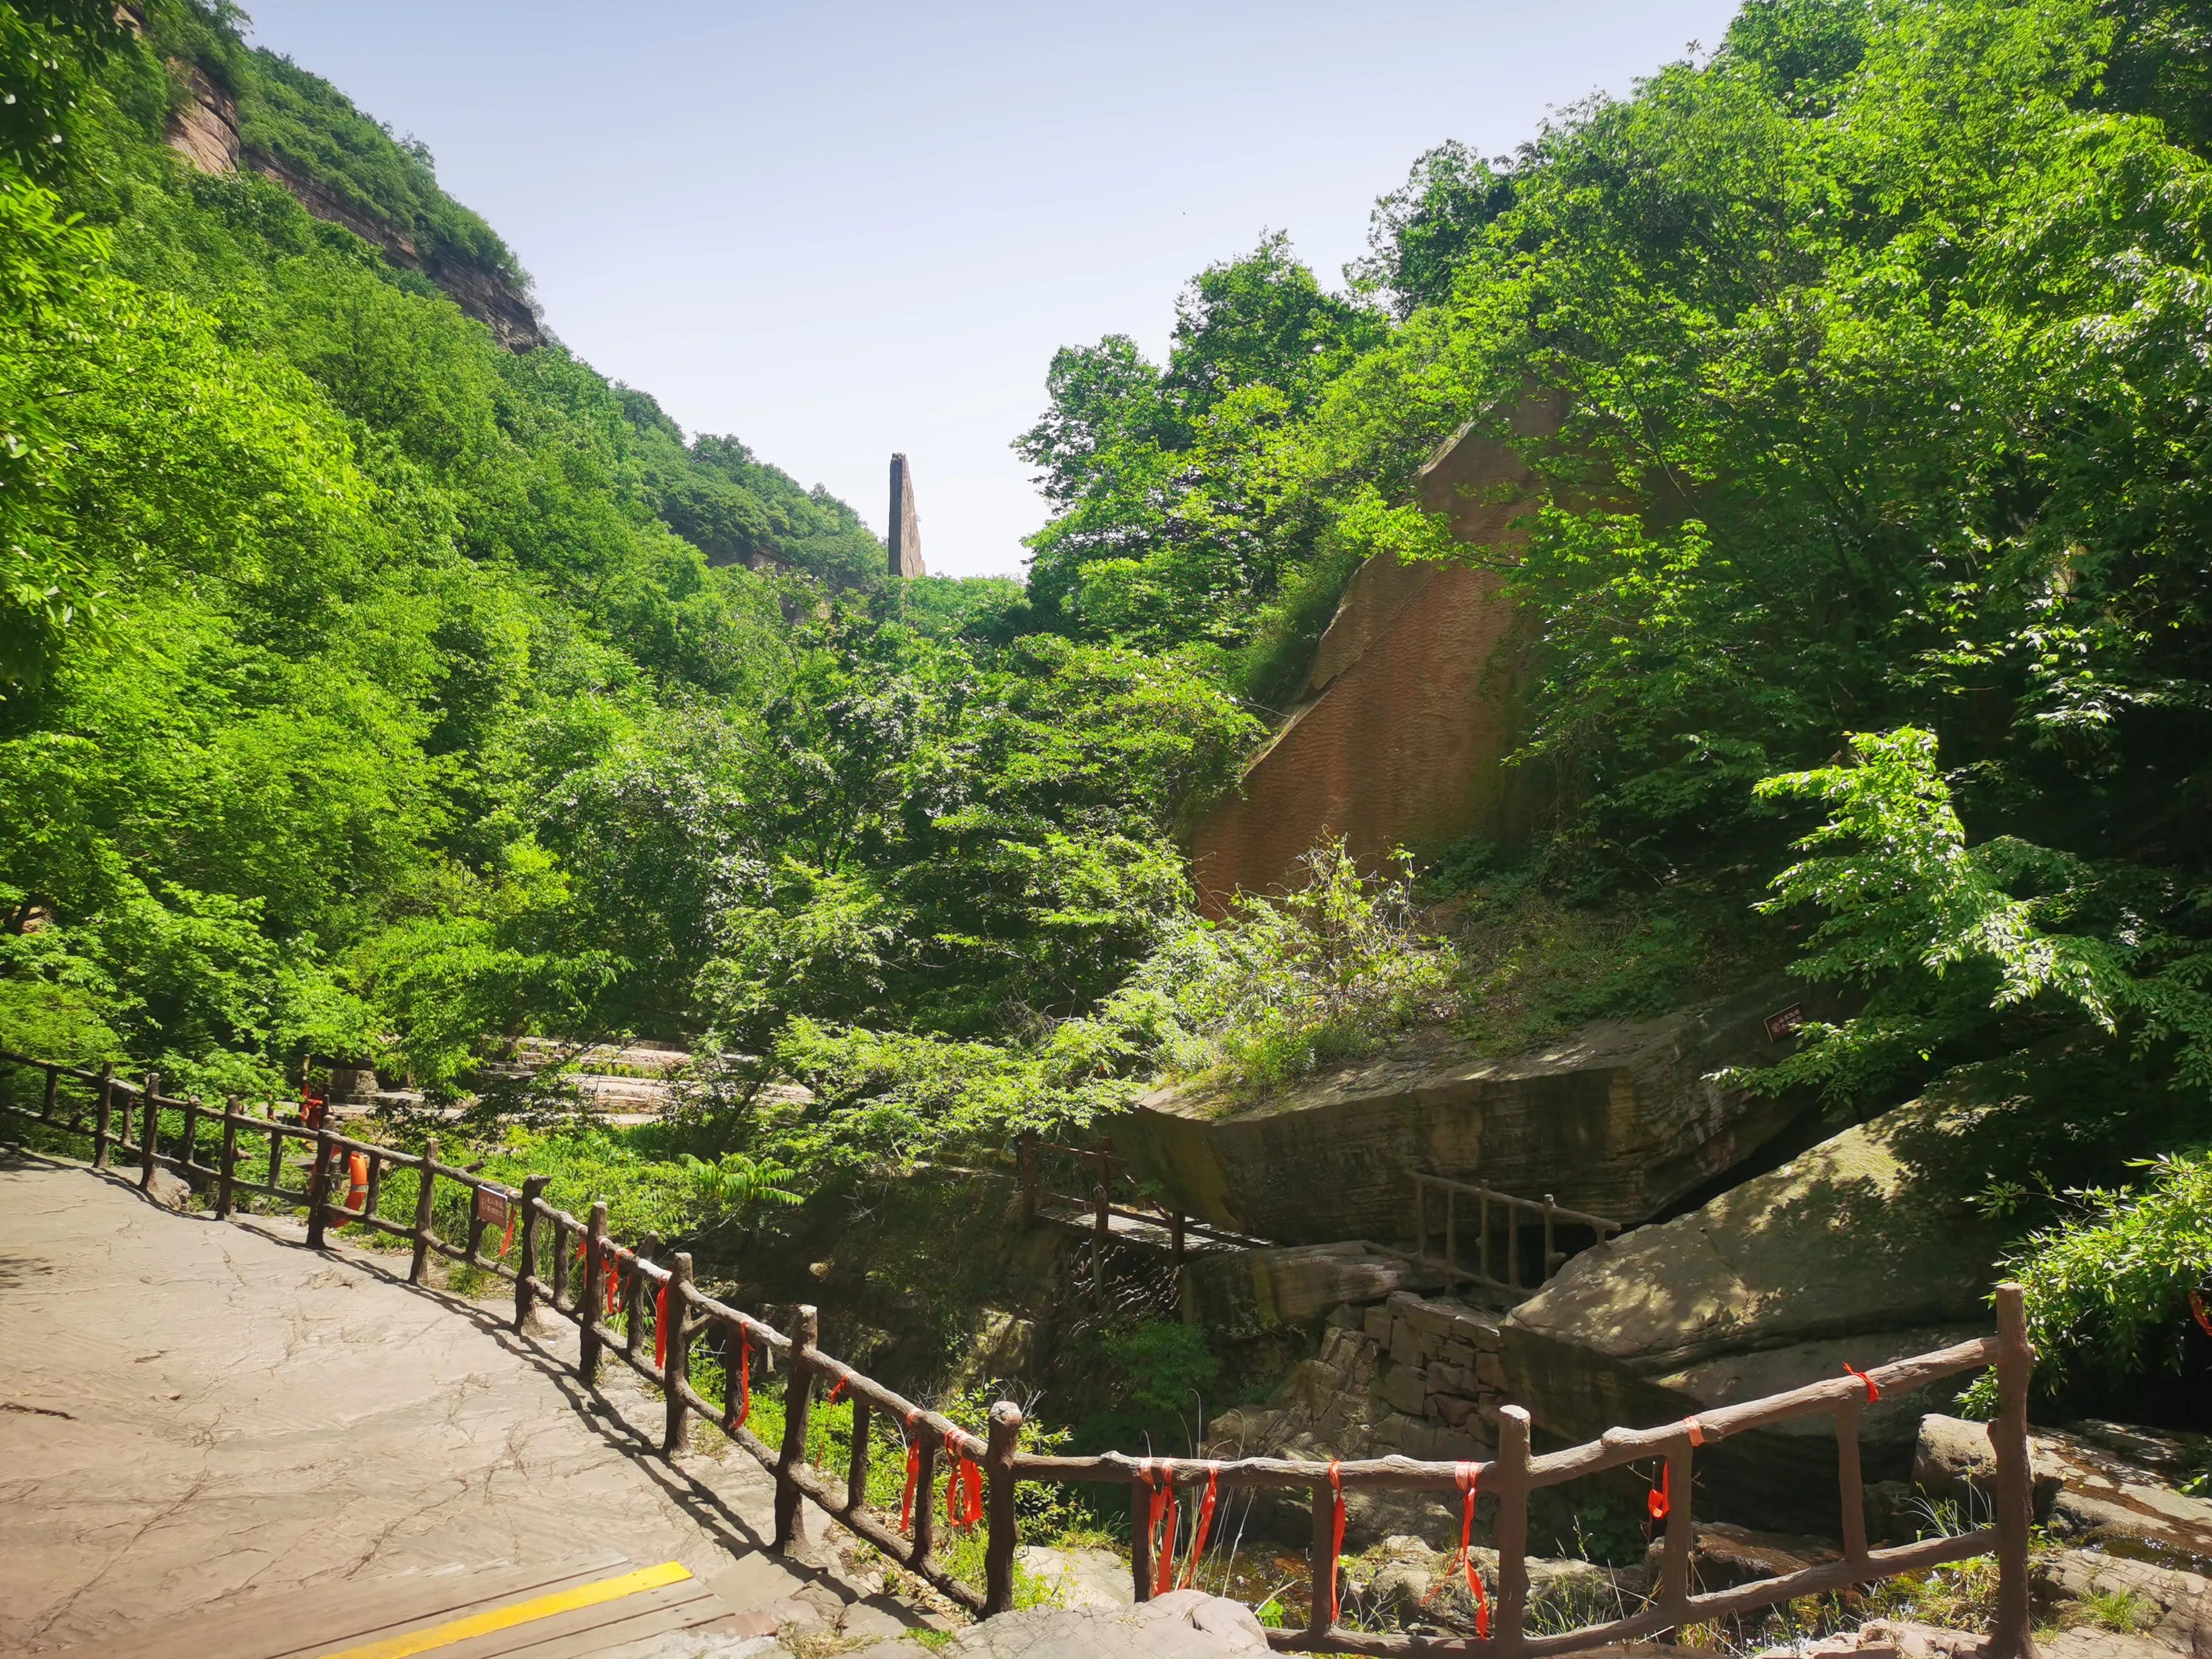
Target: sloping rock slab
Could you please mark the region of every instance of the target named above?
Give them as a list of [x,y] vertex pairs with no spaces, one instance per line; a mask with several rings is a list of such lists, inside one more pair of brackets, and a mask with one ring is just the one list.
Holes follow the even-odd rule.
[[[2165,1438],[2150,1431],[2117,1431],[2118,1425],[2085,1425],[2082,1431],[2038,1431],[2029,1437],[2036,1513],[2055,1534],[2192,1576],[2212,1572],[2212,1501],[2179,1492],[2146,1463],[2113,1449],[2112,1441],[2154,1443]],[[1978,1518],[1987,1512],[1996,1468],[1984,1425],[1932,1413],[1919,1426],[1913,1465],[1913,1480],[1930,1499],[1955,1501]]]
[[1115,1608],[1036,1609],[1000,1615],[969,1629],[948,1650],[957,1659],[1218,1659],[1224,1656],[1263,1655],[1270,1651],[1264,1628],[1244,1606],[1193,1590],[1178,1590],[1143,1604]]
[[2212,1653],[2212,1584],[2201,1574],[2169,1569],[2096,1551],[2066,1549],[2037,1556],[2033,1569],[2039,1590],[2077,1603],[2094,1596],[2124,1595],[2129,1601],[2138,1634],[2175,1652],[2193,1656]]
[[1256,1104],[1192,1085],[1156,1091],[1111,1126],[1115,1147],[1179,1209],[1285,1245],[1363,1238],[1395,1243],[1413,1231],[1412,1171],[1443,1174],[1627,1223],[1649,1216],[1746,1158],[1790,1123],[1794,1106],[1717,1085],[1711,1075],[1729,1066],[1763,1064],[1777,1053],[1764,1021],[1792,994],[1770,987],[1658,1020],[1597,1022],[1557,1047],[1510,1059],[1483,1058],[1469,1045],[1434,1031],[1408,1039],[1370,1060],[1285,1090]]
[[[1838,1134],[1674,1222],[1636,1231],[1571,1261],[1549,1286],[1516,1309],[1501,1327],[1505,1395],[1528,1406],[1539,1430],[1567,1442],[1592,1438],[1613,1424],[1644,1425],[1771,1393],[1960,1340],[1990,1328],[1987,1299],[2001,1240],[1958,1193],[1924,1172],[1944,1166],[1953,1137],[2004,1108],[2013,1076],[2002,1070],[1960,1074],[1916,1102]],[[1831,1424],[1820,1418],[1734,1437],[1698,1455],[1701,1506],[1726,1518],[1802,1531],[1837,1513],[1838,1487]],[[1866,1479],[1876,1481],[1905,1474],[1920,1413],[1948,1400],[1952,1387],[1940,1383],[1916,1396],[1885,1396],[1861,1421]]]

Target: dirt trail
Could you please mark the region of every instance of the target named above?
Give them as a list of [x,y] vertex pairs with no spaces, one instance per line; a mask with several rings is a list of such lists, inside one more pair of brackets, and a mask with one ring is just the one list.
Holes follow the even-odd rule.
[[287,1221],[178,1217],[149,1204],[125,1181],[20,1154],[0,1160],[0,1652],[40,1652],[112,1636],[162,1620],[342,1580],[436,1569],[545,1566],[613,1549],[639,1563],[679,1560],[738,1609],[767,1609],[781,1628],[880,1638],[919,1620],[848,1571],[764,1554],[773,1484],[750,1460],[690,1455],[672,1469],[647,1450],[660,1409],[623,1374],[590,1392],[573,1376],[574,1338],[564,1322],[526,1342],[504,1326],[498,1307],[405,1285],[405,1260],[340,1248],[318,1256],[301,1246],[304,1228]]

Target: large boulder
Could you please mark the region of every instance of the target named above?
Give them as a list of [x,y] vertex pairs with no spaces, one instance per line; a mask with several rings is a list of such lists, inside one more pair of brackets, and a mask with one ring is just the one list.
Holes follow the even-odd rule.
[[1650,1216],[1747,1158],[1790,1122],[1792,1106],[1716,1082],[1723,1067],[1764,1064],[1778,1052],[1765,1022],[1793,994],[1770,986],[1656,1020],[1598,1022],[1545,1050],[1501,1060],[1439,1031],[1409,1037],[1374,1057],[1254,1101],[1192,1085],[1155,1091],[1112,1126],[1115,1145],[1176,1207],[1273,1242],[1291,1245],[1362,1238],[1396,1243],[1413,1233],[1413,1170],[1445,1175],[1628,1224]]
[[[1956,1139],[2006,1109],[2013,1074],[2002,1069],[1958,1073],[1917,1101],[1834,1136],[1668,1224],[1639,1229],[1578,1257],[1501,1325],[1504,1395],[1528,1406],[1540,1431],[1563,1442],[1592,1438],[1613,1425],[1649,1425],[1839,1375],[1845,1363],[1863,1368],[1986,1333],[1993,1324],[1987,1303],[2002,1238],[1942,1172],[1956,1169]],[[1700,1511],[1795,1531],[1835,1527],[1838,1490],[1831,1421],[1814,1418],[1732,1438],[1698,1455]],[[1949,1397],[1949,1384],[1868,1407],[1860,1425],[1866,1478],[1874,1482],[1906,1474],[1920,1414]]]
[[[2204,1437],[2100,1422],[2084,1422],[2066,1430],[2038,1430],[2030,1435],[2032,1488],[2036,1516],[2057,1536],[2195,1573],[2212,1573],[2212,1501],[2179,1491],[2174,1482],[2202,1471],[2208,1449]],[[1927,1500],[1956,1504],[1962,1517],[1978,1522],[1990,1513],[1996,1468],[1984,1424],[1930,1413],[1919,1425],[1913,1461],[1912,1480]]]
[[1237,1603],[1190,1589],[1170,1592],[1144,1604],[1108,1608],[1036,1609],[1004,1614],[973,1626],[951,1644],[949,1652],[958,1659],[1209,1659],[1234,1655],[1263,1656],[1270,1651],[1265,1630],[1249,1609]]

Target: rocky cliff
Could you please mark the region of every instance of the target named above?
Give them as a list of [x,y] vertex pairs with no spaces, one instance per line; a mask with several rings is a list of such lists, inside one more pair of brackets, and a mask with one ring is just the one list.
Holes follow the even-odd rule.
[[331,190],[276,159],[242,144],[238,110],[231,96],[194,64],[172,64],[181,94],[168,123],[167,141],[199,172],[212,174],[230,173],[246,167],[282,186],[313,216],[343,227],[380,251],[393,265],[424,275],[450,296],[465,313],[486,325],[501,345],[514,352],[534,349],[547,340],[534,307],[500,274],[472,262],[427,254],[405,233],[354,207]]
[[[1298,857],[1326,836],[1342,836],[1355,859],[1371,866],[1399,847],[1437,847],[1473,834],[1509,842],[1526,832],[1542,801],[1534,775],[1502,763],[1516,742],[1519,659],[1514,616],[1493,571],[1442,562],[1405,563],[1387,552],[1368,560],[1348,586],[1288,720],[1244,773],[1238,789],[1198,823],[1191,841],[1194,878],[1203,902],[1215,915],[1232,891],[1265,892],[1283,884]],[[1470,546],[1510,549],[1526,536],[1519,520],[1540,502],[1535,477],[1514,445],[1557,432],[1564,408],[1556,399],[1532,399],[1511,414],[1509,438],[1468,428],[1443,447],[1420,472],[1416,495],[1425,512],[1446,515],[1452,536]]]

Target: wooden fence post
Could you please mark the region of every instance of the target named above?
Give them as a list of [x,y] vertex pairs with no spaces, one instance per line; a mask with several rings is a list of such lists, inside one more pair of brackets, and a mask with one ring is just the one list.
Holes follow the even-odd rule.
[[[412,1252],[409,1277],[410,1284],[421,1284],[426,1271],[433,1239],[434,1165],[440,1147],[435,1137],[426,1138],[422,1151],[422,1162],[412,1232]],[[519,1309],[517,1329],[520,1328],[521,1312]],[[524,1260],[527,1263],[529,1256],[526,1248]]]
[[1310,1547],[1310,1599],[1309,1632],[1318,1638],[1331,1629],[1335,1623],[1331,1605],[1335,1595],[1339,1564],[1334,1524],[1335,1493],[1328,1480],[1313,1483],[1313,1513]]
[[145,1079],[140,1152],[141,1166],[139,1184],[142,1190],[150,1189],[155,1165],[158,1125],[158,1103],[159,1074],[149,1073]]
[[639,1353],[641,1338],[642,1304],[648,1280],[637,1264],[657,1261],[662,1243],[657,1234],[647,1233],[641,1238],[633,1261],[632,1267],[623,1281],[623,1306],[624,1316],[623,1352],[633,1358]]
[[1999,1572],[1998,1604],[1991,1644],[1992,1659],[2028,1659],[2034,1650],[2030,1628],[2029,1537],[2033,1517],[2032,1474],[2027,1434],[2027,1401],[2034,1352],[2027,1337],[2022,1285],[2007,1282],[1996,1290],[1999,1413],[1988,1427],[1996,1467],[1996,1516]]
[[577,1304],[579,1316],[579,1378],[587,1386],[596,1383],[603,1345],[597,1331],[603,1309],[603,1280],[606,1269],[608,1206],[603,1201],[595,1201],[590,1209],[586,1233],[584,1273]]
[[1859,1425],[1863,1402],[1852,1397],[1838,1407],[1835,1417],[1842,1535],[1845,1559],[1855,1563],[1864,1562],[1869,1552]]
[[1151,1489],[1143,1480],[1134,1480],[1130,1485],[1132,1540],[1131,1559],[1133,1599],[1138,1605],[1151,1601],[1155,1592],[1150,1509]]
[[1690,1571],[1696,1544],[1693,1508],[1693,1453],[1686,1437],[1667,1451],[1665,1467],[1669,1505],[1665,1523],[1660,1601],[1662,1608],[1680,1617],[1686,1613],[1691,1589]]
[[690,1334],[686,1304],[681,1291],[692,1282],[693,1263],[689,1252],[679,1252],[675,1255],[667,1287],[667,1316],[665,1331],[665,1399],[666,1411],[662,1446],[662,1456],[672,1460],[684,1445],[686,1403],[682,1395],[682,1386],[688,1382]]
[[278,1114],[275,1103],[268,1103],[269,1150],[267,1184],[273,1188],[281,1188],[284,1139],[277,1129]]
[[197,1093],[187,1097],[184,1108],[182,1130],[182,1174],[188,1182],[196,1164],[197,1135],[200,1114],[200,1099]]
[[105,1170],[109,1166],[110,1135],[113,1100],[113,1064],[108,1061],[102,1066],[96,1107],[94,1169]]
[[910,1562],[921,1562],[933,1549],[935,1512],[933,1502],[939,1446],[937,1437],[918,1420],[907,1427],[919,1449],[915,1503]]
[[49,1064],[44,1067],[44,1078],[41,1116],[50,1123],[56,1120],[58,1114],[58,1090],[59,1070],[58,1065]]
[[307,1190],[308,1215],[307,1243],[309,1249],[319,1250],[325,1248],[325,1206],[331,1158],[331,1132],[325,1125],[324,1111],[316,1113],[314,1152]]
[[785,1425],[777,1464],[775,1508],[775,1547],[779,1552],[787,1549],[796,1537],[801,1492],[790,1471],[804,1462],[814,1377],[811,1353],[818,1340],[818,1313],[814,1305],[800,1304],[796,1310],[785,1389]]
[[533,1307],[534,1295],[532,1282],[537,1266],[538,1206],[550,1180],[547,1176],[531,1176],[525,1178],[522,1188],[521,1246],[517,1263],[514,1328],[518,1334],[524,1332]]
[[1492,1659],[1516,1659],[1522,1647],[1528,1589],[1527,1548],[1530,1416],[1524,1408],[1511,1404],[1500,1408],[1495,1486],[1500,1504],[1492,1534],[1498,1556],[1497,1619],[1493,1627]]
[[228,1219],[233,1212],[234,1168],[237,1154],[238,1097],[233,1095],[226,1097],[223,1112],[222,1143],[219,1161],[216,1213],[219,1219]]
[[848,1504],[857,1507],[866,1502],[871,1453],[870,1437],[872,1410],[868,1399],[855,1389],[849,1392],[852,1412],[852,1425],[847,1477]]
[[988,1483],[987,1521],[985,1618],[1010,1610],[1013,1587],[1013,1568],[1018,1542],[1014,1462],[1023,1416],[1018,1405],[1001,1399],[990,1407],[986,1468]]

